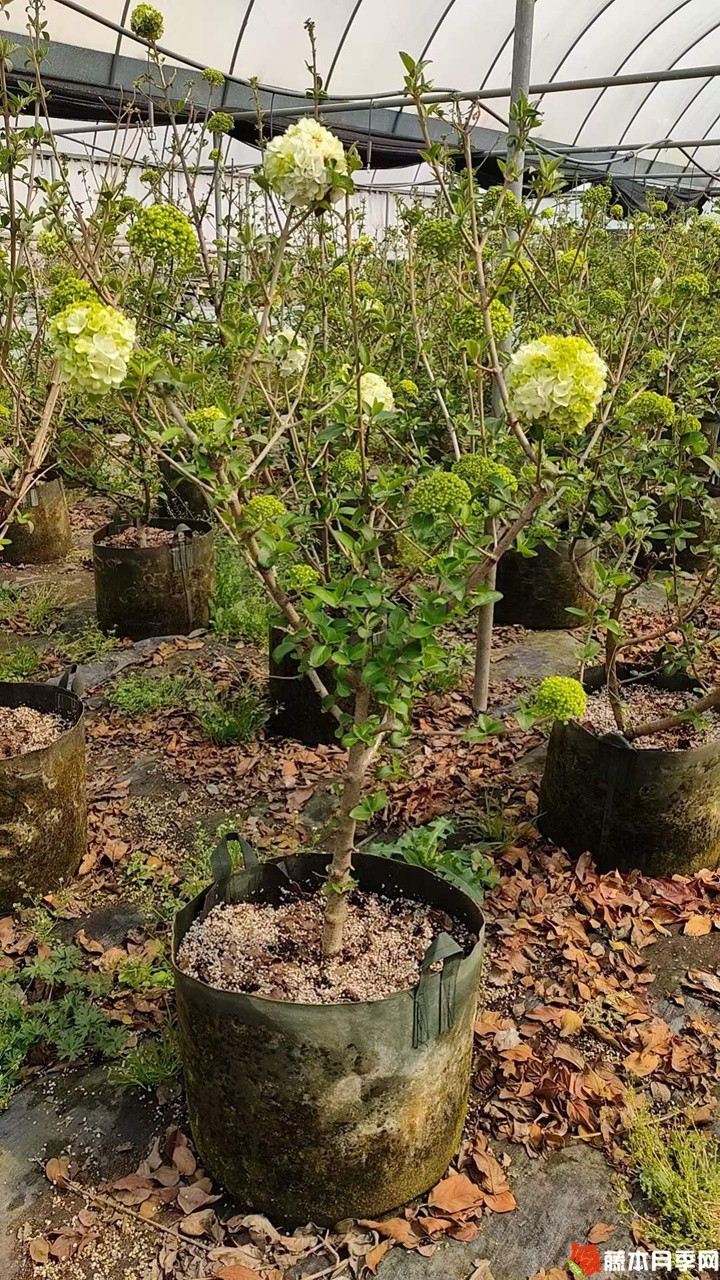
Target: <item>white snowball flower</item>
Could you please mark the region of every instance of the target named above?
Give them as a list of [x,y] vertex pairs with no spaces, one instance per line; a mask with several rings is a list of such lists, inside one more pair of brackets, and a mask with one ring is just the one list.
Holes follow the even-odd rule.
[[121,385],[124,381],[136,334],[135,322],[115,308],[103,305],[98,300],[79,303],[72,303],[53,318],[49,327],[49,337],[52,350],[59,363],[62,377],[79,389],[97,397]]
[[328,196],[333,183],[333,172],[347,174],[347,161],[342,143],[327,129],[311,117],[305,117],[290,126],[282,136],[272,139],[265,149],[263,164],[265,176],[274,192],[291,206],[311,207]]
[[299,376],[305,365],[307,354],[307,343],[291,326],[284,326],[268,339],[268,347],[271,358],[281,376],[287,378]]
[[379,404],[383,411],[390,412],[394,410],[395,405],[393,392],[384,379],[376,373],[366,372],[361,375],[360,382],[360,394],[363,405],[371,411],[374,405]]

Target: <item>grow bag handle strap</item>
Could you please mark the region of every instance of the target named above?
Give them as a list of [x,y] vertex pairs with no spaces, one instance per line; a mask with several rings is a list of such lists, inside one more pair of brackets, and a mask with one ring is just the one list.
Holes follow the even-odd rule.
[[58,677],[48,680],[47,683],[56,687],[61,690],[75,694],[77,697],[81,697],[84,690],[84,681],[79,671],[79,667],[77,663],[73,663]]
[[440,977],[438,1019],[438,1034],[451,1028],[455,1018],[456,988],[459,965],[463,956],[463,950],[451,935],[443,931],[428,947],[422,962],[420,979],[414,991],[413,1048],[426,1044],[430,1038],[430,1018],[428,984],[431,966],[442,959],[443,965]]
[[255,870],[259,865],[257,854],[247,841],[235,830],[230,830],[220,837],[211,857],[211,865],[213,880],[216,886],[221,882],[229,878],[233,871],[228,845],[229,839],[239,843],[243,856],[245,871]]

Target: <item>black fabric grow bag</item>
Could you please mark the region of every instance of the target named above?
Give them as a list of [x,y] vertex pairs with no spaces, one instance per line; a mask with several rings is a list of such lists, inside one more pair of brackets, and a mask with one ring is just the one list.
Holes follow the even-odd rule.
[[[440,935],[426,956],[424,973],[417,987],[374,1002],[304,1005],[217,990],[181,972],[175,964],[178,949],[191,923],[219,901],[272,900],[289,881],[311,892],[323,884],[328,855],[301,855],[250,866],[245,872],[228,875],[229,863],[213,866],[220,879],[179,912],[174,922],[173,959],[180,1039],[191,1127],[203,1164],[210,1174],[243,1203],[285,1222],[331,1224],[350,1216],[376,1216],[422,1194],[442,1176],[459,1144],[468,1097],[474,1021],[484,939],[484,918],[473,898],[423,869],[377,856],[357,855],[353,872],[361,888],[431,903],[466,924],[478,940],[467,956],[447,934]],[[444,961],[441,972],[430,972],[433,959]]]
[[15,521],[9,525],[7,533],[10,542],[3,552],[4,559],[11,564],[42,564],[62,559],[69,554],[72,546],[71,532],[68,511],[62,479],[58,477],[38,483],[30,490],[21,506],[22,513],[29,518],[29,522]]
[[[592,603],[589,595],[584,589],[570,559],[570,543],[561,543],[554,548],[539,545],[536,556],[527,557],[514,550],[507,551],[498,563],[496,585],[503,598],[495,603],[494,620],[498,625],[521,625],[529,629],[571,629],[579,624],[578,617],[566,611],[570,608],[588,609]],[[574,557],[583,577],[592,585],[596,552],[590,540],[582,539],[575,544]]]
[[[663,750],[625,743],[617,732],[599,736],[573,721],[566,725],[556,722],[552,729],[540,792],[538,826],[543,833],[574,856],[590,851],[600,871],[638,869],[652,877],[690,873],[700,868],[717,866],[720,859],[720,741],[689,750]],[[641,672],[640,678],[665,687],[693,689],[693,683],[678,676],[666,682],[658,672]],[[597,688],[605,673],[590,672],[585,687]]]
[[15,902],[56,889],[76,870],[86,850],[87,837],[86,759],[83,703],[74,694],[56,686],[1,682],[0,687],[0,705],[13,708],[24,706],[61,716],[68,726],[66,731],[48,747],[0,761],[0,911],[9,910]]
[[[211,527],[208,521],[194,521],[182,526],[187,532],[178,532],[172,545],[137,547],[118,547],[102,545],[105,539],[128,528],[129,520],[121,519],[102,527],[94,536],[93,554],[98,624],[103,631],[115,629],[118,635],[136,640],[155,636],[188,634],[209,624],[210,602],[215,583],[215,553]],[[148,521],[148,527],[177,531],[177,522],[158,518]]]

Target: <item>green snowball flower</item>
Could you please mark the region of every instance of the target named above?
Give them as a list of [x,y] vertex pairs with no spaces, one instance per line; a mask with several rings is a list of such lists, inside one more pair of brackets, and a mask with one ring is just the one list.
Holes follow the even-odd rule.
[[229,112],[219,111],[212,114],[207,121],[207,126],[210,133],[214,135],[228,134],[232,132],[234,127],[234,118]]
[[72,304],[52,318],[48,332],[51,347],[60,367],[62,377],[73,385],[75,389],[97,396],[121,385],[125,378],[135,339],[135,323],[113,307],[105,306],[96,300]]
[[421,224],[417,232],[417,243],[418,249],[425,253],[441,258],[445,257],[451,252],[456,249],[460,241],[460,233],[453,221],[433,219]]
[[585,691],[581,683],[573,678],[560,676],[549,676],[541,682],[531,709],[538,718],[557,720],[567,724],[570,720],[582,718],[585,713],[587,702]]
[[225,415],[221,409],[216,406],[208,406],[195,409],[186,414],[186,420],[189,426],[202,438],[213,432],[216,424],[219,420],[225,420]]
[[47,313],[49,317],[53,317],[74,303],[90,302],[96,300],[97,296],[92,286],[86,281],[74,275],[68,275],[54,286],[50,292],[47,304]]
[[188,218],[180,209],[168,204],[155,204],[139,212],[127,235],[128,243],[138,255],[154,261],[158,266],[190,268],[195,260],[197,248],[196,236]]
[[264,528],[271,527],[285,514],[287,509],[283,503],[273,495],[256,495],[246,503],[244,511],[245,520],[257,528]]
[[418,398],[419,390],[416,383],[410,379],[402,379],[398,385],[398,391],[408,399],[414,400]]
[[225,76],[217,69],[207,67],[202,73],[202,79],[213,88],[222,89],[225,84]]
[[599,314],[605,317],[619,321],[625,311],[626,305],[625,299],[620,291],[614,288],[607,288],[598,292],[595,298],[595,305]]
[[462,507],[470,502],[472,496],[468,484],[459,476],[451,472],[438,470],[423,477],[409,495],[409,507],[412,512],[434,515],[455,515]]
[[[487,341],[487,337],[482,306],[470,303],[465,305],[457,315],[455,322],[457,332],[462,339],[482,342]],[[498,299],[494,299],[489,305],[488,312],[493,333],[497,342],[501,342],[510,336],[513,328],[512,314],[504,303]]]
[[288,580],[291,587],[299,591],[304,591],[320,582],[320,574],[314,567],[306,564],[295,564],[290,567],[288,574]]
[[637,422],[645,425],[668,426],[674,421],[676,412],[674,403],[667,397],[652,391],[646,391],[639,394],[628,404],[626,412]]
[[133,33],[151,43],[157,42],[162,36],[164,29],[164,19],[162,13],[155,7],[147,3],[140,3],[133,9],[130,19],[130,26]]
[[580,275],[585,265],[585,255],[583,251],[571,249],[560,254],[557,261],[558,269],[561,280],[567,281],[572,277],[576,277]]
[[359,452],[354,450],[345,450],[338,455],[329,468],[329,474],[336,483],[345,488],[353,486],[362,478],[362,460]]
[[[518,480],[508,467],[478,453],[465,455],[453,463],[452,471],[467,484],[474,498],[486,499],[498,493],[498,484],[513,494],[518,488]],[[499,482],[494,485],[493,480]]]
[[677,279],[673,288],[673,298],[678,301],[688,301],[693,299],[706,298],[710,293],[710,283],[707,277],[703,272],[697,271],[682,276]]
[[356,286],[356,293],[359,298],[373,298],[375,295],[375,290],[371,283],[365,280],[360,280]]

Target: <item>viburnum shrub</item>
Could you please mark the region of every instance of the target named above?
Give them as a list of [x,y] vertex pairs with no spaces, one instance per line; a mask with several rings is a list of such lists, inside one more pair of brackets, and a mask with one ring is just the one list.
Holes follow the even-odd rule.
[[135,323],[115,308],[94,301],[73,303],[54,317],[49,327],[50,344],[59,364],[62,377],[79,390],[98,396],[122,385],[126,376],[128,364],[135,340]]
[[147,3],[140,3],[133,8],[130,18],[130,27],[135,34],[148,41],[154,43],[161,39],[164,29],[164,20],[161,12],[153,6]]

